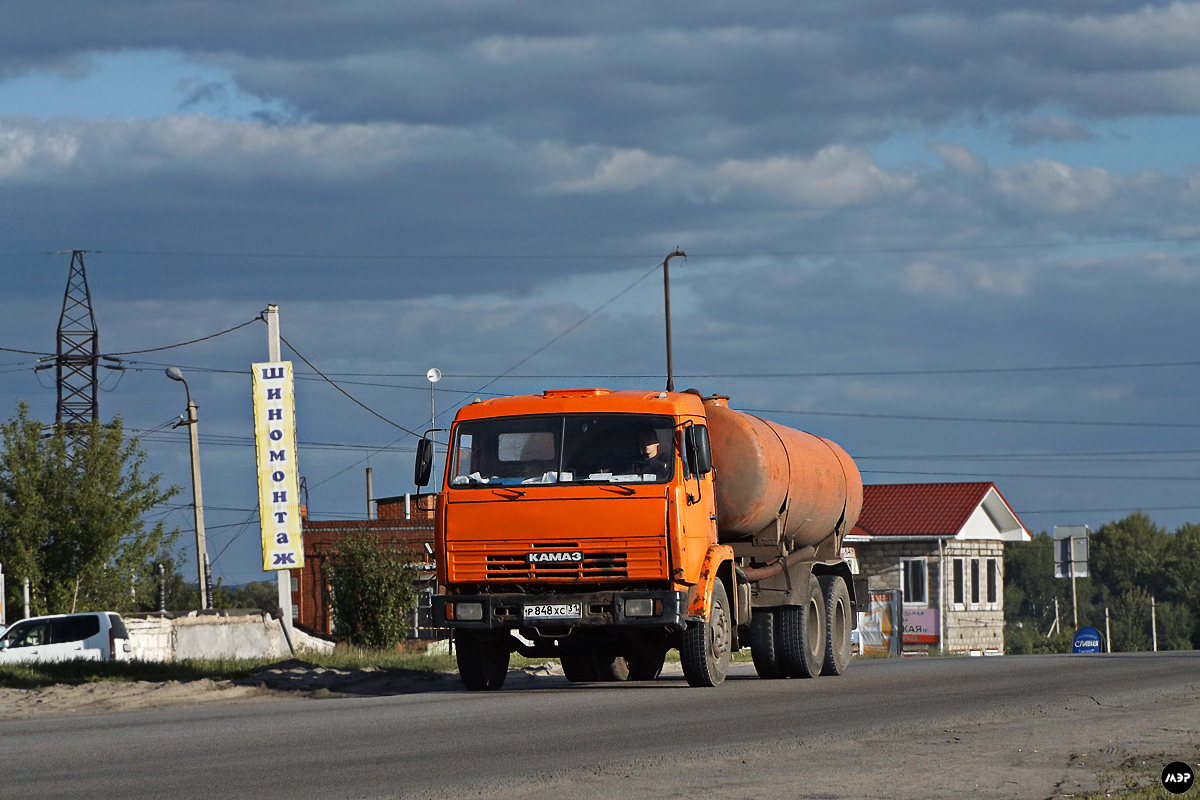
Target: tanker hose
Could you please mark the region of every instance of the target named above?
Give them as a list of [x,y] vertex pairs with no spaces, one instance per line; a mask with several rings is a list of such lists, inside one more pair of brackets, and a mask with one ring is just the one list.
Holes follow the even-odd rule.
[[745,577],[749,582],[754,583],[781,574],[786,564],[789,569],[797,563],[813,557],[816,552],[816,548],[810,545],[796,550],[785,557],[781,557],[761,567],[750,567],[743,570]]

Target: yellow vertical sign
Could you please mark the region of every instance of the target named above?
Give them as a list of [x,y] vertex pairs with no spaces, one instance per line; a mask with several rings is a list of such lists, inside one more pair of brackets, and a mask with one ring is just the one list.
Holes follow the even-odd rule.
[[252,363],[253,404],[258,473],[259,501],[264,571],[303,567],[303,550],[300,513],[293,377],[291,361]]

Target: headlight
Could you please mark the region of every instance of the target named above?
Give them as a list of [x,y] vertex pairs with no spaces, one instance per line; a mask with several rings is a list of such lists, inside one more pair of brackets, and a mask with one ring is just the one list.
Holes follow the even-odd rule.
[[651,599],[626,599],[624,605],[624,614],[628,617],[649,617],[654,615],[654,601]]
[[465,621],[477,621],[482,620],[483,614],[483,608],[481,603],[455,603],[455,619]]

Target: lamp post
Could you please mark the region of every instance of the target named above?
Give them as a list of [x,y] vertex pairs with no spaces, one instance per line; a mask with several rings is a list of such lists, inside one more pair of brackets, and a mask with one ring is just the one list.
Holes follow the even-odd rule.
[[207,555],[203,511],[199,450],[197,405],[190,395],[190,390],[182,372],[176,367],[169,367],[165,373],[170,379],[183,383],[187,397],[187,418],[175,425],[187,425],[189,429],[194,516],[197,547],[197,564],[199,584],[200,609],[206,609],[211,606],[206,578]]
[[667,374],[666,391],[674,391],[673,378],[672,353],[671,322],[669,280],[669,261],[674,257],[679,256],[686,259],[686,253],[678,249],[665,257],[663,264],[664,276],[664,293],[666,340]]
[[[436,434],[434,430],[436,427],[435,386],[442,378],[442,372],[437,367],[428,369],[426,376],[430,383],[431,395],[431,426],[430,439],[434,446],[434,452],[436,449]],[[436,456],[434,459],[434,474],[436,471]],[[433,481],[433,486],[437,486],[436,481]]]

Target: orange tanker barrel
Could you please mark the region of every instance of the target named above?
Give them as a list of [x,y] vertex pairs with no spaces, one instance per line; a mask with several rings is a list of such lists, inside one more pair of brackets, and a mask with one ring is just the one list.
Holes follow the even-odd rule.
[[704,399],[716,475],[714,484],[719,539],[724,542],[746,540],[774,527],[785,507],[783,537],[794,548],[818,544],[832,534],[845,512],[846,519],[841,529],[844,534],[854,526],[862,507],[862,481],[856,466],[845,450],[828,440],[777,424],[728,408],[726,397],[715,397]]

